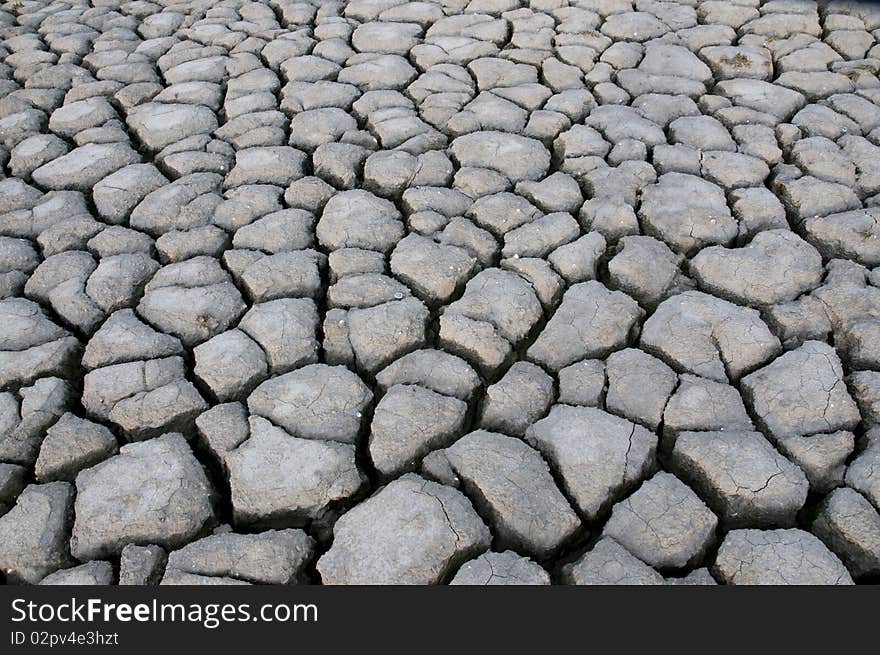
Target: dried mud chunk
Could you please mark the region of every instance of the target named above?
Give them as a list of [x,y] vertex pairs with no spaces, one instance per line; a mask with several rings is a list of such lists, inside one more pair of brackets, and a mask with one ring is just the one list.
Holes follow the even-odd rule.
[[695,176],[679,173],[667,173],[660,176],[656,184],[645,187],[642,193],[642,201],[638,212],[647,233],[660,239],[678,253],[689,255],[708,245],[728,245],[737,237],[738,227],[730,212],[723,190],[712,183]]
[[116,453],[118,447],[116,438],[106,427],[80,418],[68,412],[64,415],[48,429],[40,447],[40,452],[35,465],[35,474],[38,480],[43,481],[62,480],[73,481],[79,471],[94,465]]
[[853,429],[861,419],[859,412],[844,383],[842,366],[833,348],[821,342],[808,341],[799,348],[785,353],[768,365],[742,379],[743,393],[759,420],[774,438],[781,438]]
[[131,441],[153,437],[170,430],[188,430],[196,416],[208,407],[194,385],[185,378],[185,366],[182,358],[174,356],[162,359],[121,363],[93,370],[84,377],[82,403],[88,413],[95,417],[116,423]]
[[245,312],[246,305],[228,273],[222,268],[217,260],[209,257],[197,257],[192,259],[166,266],[159,270],[145,288],[143,297],[138,305],[137,312],[148,322],[163,332],[176,336],[187,346],[196,345],[225,330]]
[[480,379],[471,367],[462,359],[441,350],[425,349],[407,354],[390,364],[376,375],[376,380],[381,389],[386,390],[397,384],[406,385],[418,385],[444,395],[450,396],[463,400],[468,400],[480,384]]
[[547,173],[550,163],[550,153],[539,141],[529,138],[501,132],[485,131],[460,136],[453,141],[450,147],[451,156],[463,167],[487,168],[501,173],[514,183],[524,180],[538,180]]
[[594,520],[621,494],[627,491],[653,469],[657,440],[656,436],[644,428],[595,408],[555,405],[547,417],[538,421],[527,430],[525,440],[540,451],[559,475],[569,496],[587,519]]
[[446,303],[472,275],[476,268],[477,260],[465,250],[456,246],[439,244],[430,239],[414,234],[409,234],[397,244],[391,256],[390,263],[392,273],[412,288],[417,295],[430,303]]
[[528,553],[541,558],[549,556],[571,537],[580,526],[580,521],[554,482],[547,465],[538,452],[518,439],[480,430],[463,437],[444,452],[455,473],[461,478],[464,487],[475,499],[477,506],[489,519],[499,543],[505,546],[524,549]]
[[556,371],[584,358],[603,357],[611,351],[626,344],[644,313],[633,299],[618,291],[610,291],[599,282],[592,281],[572,285],[565,293],[560,306],[527,352],[527,356],[534,361]]
[[647,426],[650,430],[656,430],[661,420],[667,401],[678,383],[678,376],[663,362],[637,349],[627,349],[613,353],[607,360],[605,370],[608,381],[608,387],[605,403],[608,410],[624,416],[630,420]]
[[316,226],[316,234],[319,242],[328,249],[335,249],[349,247],[386,252],[392,249],[404,235],[404,227],[399,212],[392,202],[377,197],[367,191],[354,190],[338,193],[325,204],[321,217]]
[[723,522],[731,527],[790,526],[794,524],[796,514],[805,502],[809,486],[806,477],[800,469],[778,453],[759,432],[718,431],[714,432],[683,432],[677,436],[672,454],[673,470],[697,489],[718,512]]
[[464,564],[449,583],[451,585],[478,586],[505,585],[527,585],[544,586],[550,584],[550,577],[544,569],[534,562],[511,551],[505,551],[501,553],[488,552]]
[[215,519],[212,504],[214,492],[201,466],[180,434],[172,434],[122,447],[119,454],[91,468],[80,472],[76,480],[75,520],[71,540],[71,553],[81,561],[119,554],[127,543],[151,543],[172,548],[192,540],[211,527]]
[[846,486],[835,490],[824,500],[811,529],[818,536],[845,562],[855,576],[876,574],[880,569],[880,516],[872,505],[860,494]]
[[263,382],[249,396],[247,403],[250,413],[269,419],[295,436],[308,439],[333,440],[345,443],[354,443],[361,429],[365,409],[372,400],[373,394],[357,375],[342,366],[330,366],[323,364],[312,364]]
[[358,366],[365,371],[373,374],[401,355],[426,346],[426,328],[429,312],[422,302],[414,298],[406,298],[385,303],[369,308],[349,310],[347,319],[350,343]]
[[660,574],[635,556],[611,537],[602,537],[593,548],[563,570],[563,579],[567,584],[578,585],[661,585],[665,582]]
[[395,385],[390,388],[377,405],[374,412],[369,443],[370,456],[377,470],[384,475],[394,475],[408,469],[416,468],[422,457],[432,450],[444,447],[454,441],[461,432],[468,406],[460,400],[414,385]]
[[324,584],[428,584],[442,581],[467,560],[489,547],[490,533],[465,496],[454,489],[430,482],[414,474],[408,474],[393,482],[340,518],[334,526],[334,539],[330,550],[319,559],[317,567]]
[[660,472],[641,486],[637,491],[614,507],[610,518],[604,527],[603,534],[612,537],[645,562],[660,568],[680,568],[698,562],[714,538],[717,518],[691,489],[671,474]]
[[73,503],[74,493],[72,485],[66,482],[58,481],[45,484],[27,486],[18,498],[14,507],[0,518],[0,564],[9,582],[36,583],[47,574],[72,563],[68,543],[73,516]]
[[827,549],[817,537],[800,529],[760,530],[733,530],[725,538],[719,550],[714,568],[721,580],[727,584],[746,585],[776,585],[783,584],[816,585],[845,585],[852,584],[851,576],[838,558]]
[[255,534],[243,534],[229,533],[212,535],[191,543],[169,554],[167,568],[193,575],[234,578],[255,583],[274,584],[296,584],[301,578],[304,567],[313,555],[314,541],[300,529],[271,530]]
[[701,292],[687,291],[662,302],[643,326],[640,343],[643,348],[657,354],[675,367],[691,373],[722,382],[735,381],[745,373],[755,368],[781,351],[780,343],[761,319],[757,311],[741,307]]
[[313,519],[320,518],[333,504],[345,500],[356,493],[364,482],[364,477],[356,465],[354,446],[329,440],[303,439],[290,434],[259,417],[250,417],[250,438],[226,455],[225,461],[228,467],[234,518],[236,525],[302,525]]
[[696,279],[704,289],[733,301],[754,306],[769,305],[794,300],[803,293],[817,287],[821,281],[823,270],[821,257],[815,249],[792,232],[785,230],[772,230],[758,233],[748,245],[742,248],[728,249],[716,246],[702,250],[691,262],[691,269]]

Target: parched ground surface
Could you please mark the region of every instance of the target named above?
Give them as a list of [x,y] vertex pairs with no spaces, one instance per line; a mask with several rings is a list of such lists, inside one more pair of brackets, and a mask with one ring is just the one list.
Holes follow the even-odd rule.
[[158,583],[753,584],[877,582],[880,568],[880,7],[846,2],[589,0],[148,1],[18,1],[2,3],[0,30],[0,565],[7,583]]

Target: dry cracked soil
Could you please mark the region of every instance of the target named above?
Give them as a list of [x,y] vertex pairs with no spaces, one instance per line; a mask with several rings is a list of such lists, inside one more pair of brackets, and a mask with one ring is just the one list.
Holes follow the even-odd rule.
[[7,584],[853,584],[880,580],[880,6],[862,3],[761,0],[352,0],[13,0],[0,4],[0,569]]

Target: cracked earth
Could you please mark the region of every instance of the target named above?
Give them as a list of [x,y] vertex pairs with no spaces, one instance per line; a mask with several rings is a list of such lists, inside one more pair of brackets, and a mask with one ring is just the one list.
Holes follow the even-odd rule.
[[404,583],[429,584],[851,584],[880,578],[880,6],[848,2],[645,0],[66,1],[16,0],[0,5],[0,565],[7,583],[76,584]]

